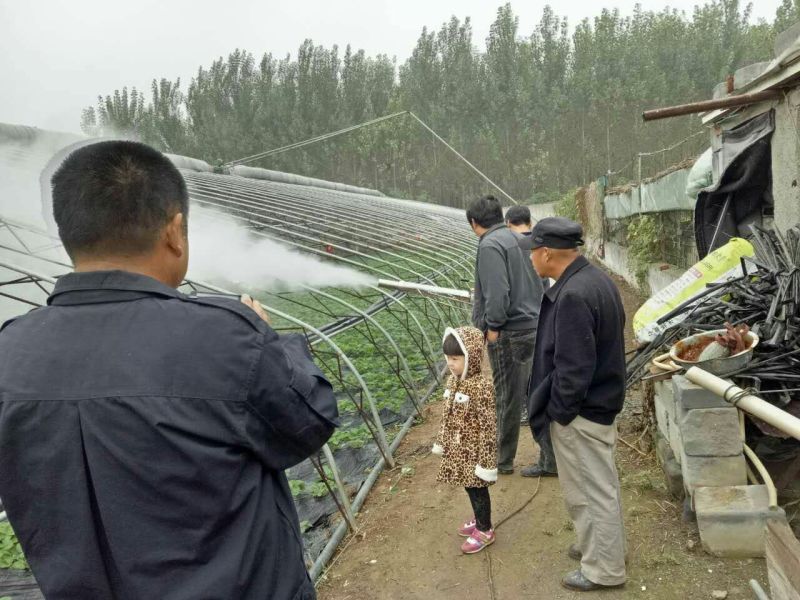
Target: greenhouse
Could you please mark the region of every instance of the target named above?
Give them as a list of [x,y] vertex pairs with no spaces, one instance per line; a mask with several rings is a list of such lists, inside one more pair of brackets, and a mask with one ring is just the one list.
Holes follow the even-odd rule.
[[[393,452],[442,378],[440,336],[445,327],[468,320],[469,301],[435,295],[413,294],[377,287],[378,279],[400,280],[463,290],[470,288],[476,241],[460,210],[388,197],[376,191],[261,169],[238,167],[219,173],[201,160],[170,156],[187,181],[192,207],[246,227],[249,236],[278,243],[293,254],[314,257],[313,265],[337,265],[359,273],[356,285],[313,286],[303,282],[316,280],[299,272],[293,285],[274,286],[258,280],[232,282],[221,276],[211,280],[187,279],[181,290],[191,295],[249,293],[264,305],[277,332],[297,332],[306,336],[316,361],[332,382],[337,395],[342,425],[317,457],[286,472],[304,531],[308,564],[314,579],[319,575],[349,527],[355,527],[358,510],[384,466],[394,467]],[[38,192],[40,170],[55,152],[79,139],[25,127],[0,125],[0,270],[0,317],[4,320],[44,304],[57,278],[72,268],[65,252],[43,223]],[[242,255],[235,260],[254,260]],[[216,240],[222,248],[226,239]]]

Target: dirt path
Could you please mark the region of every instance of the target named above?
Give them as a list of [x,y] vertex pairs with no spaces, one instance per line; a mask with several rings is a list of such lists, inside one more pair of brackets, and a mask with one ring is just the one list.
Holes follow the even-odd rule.
[[[439,459],[430,454],[443,403],[437,402],[427,407],[425,421],[411,430],[398,449],[398,467],[381,476],[359,516],[360,532],[345,541],[319,587],[319,600],[470,600],[571,599],[583,596],[562,589],[559,582],[563,574],[578,567],[564,552],[574,538],[556,479],[529,480],[516,474],[502,477],[492,489],[493,519],[496,523],[526,503],[540,486],[533,500],[522,511],[499,527],[496,544],[476,556],[462,556],[456,528],[471,513],[465,492],[435,482]],[[730,599],[752,598],[747,583],[752,577],[766,584],[763,560],[721,560],[706,555],[700,548],[695,526],[682,523],[680,507],[669,497],[653,453],[644,456],[620,444],[617,460],[622,481],[628,543],[631,551],[627,587],[602,593],[602,597],[610,599],[647,598],[658,600],[711,598],[713,590],[726,590]],[[537,451],[526,426],[522,429],[516,469],[533,461]],[[639,299],[627,288],[621,285],[629,316],[635,311]],[[635,435],[622,423],[623,437],[635,443]]]

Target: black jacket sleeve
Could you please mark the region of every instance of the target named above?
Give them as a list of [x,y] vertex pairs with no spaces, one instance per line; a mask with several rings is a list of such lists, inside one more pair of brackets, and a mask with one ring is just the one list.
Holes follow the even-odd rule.
[[595,325],[595,317],[584,299],[577,294],[564,291],[558,301],[554,324],[555,348],[548,412],[550,418],[564,426],[568,425],[579,413],[593,379],[597,363]]
[[338,423],[338,408],[331,385],[311,358],[305,338],[299,335],[277,336],[273,334],[265,343],[254,373],[248,400],[255,414],[265,427],[259,429],[266,432],[265,436],[249,436],[255,440],[256,451],[270,468],[282,470],[299,463],[316,453],[330,437]]

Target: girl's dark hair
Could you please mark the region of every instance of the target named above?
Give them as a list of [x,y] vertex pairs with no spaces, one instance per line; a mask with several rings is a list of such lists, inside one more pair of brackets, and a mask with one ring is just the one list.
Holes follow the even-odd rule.
[[442,345],[443,353],[448,356],[463,356],[464,352],[461,347],[458,340],[453,334],[448,334],[445,338]]

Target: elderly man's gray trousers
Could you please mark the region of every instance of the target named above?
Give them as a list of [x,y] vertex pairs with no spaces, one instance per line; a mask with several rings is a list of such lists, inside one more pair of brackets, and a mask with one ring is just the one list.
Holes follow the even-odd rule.
[[622,584],[626,578],[625,558],[626,547],[619,479],[614,458],[614,453],[617,434],[615,425],[601,425],[579,416],[565,427],[555,422],[551,422],[551,436],[555,453],[560,482],[568,511],[575,525],[578,546],[582,553],[581,569],[585,577],[597,584],[611,586]]

